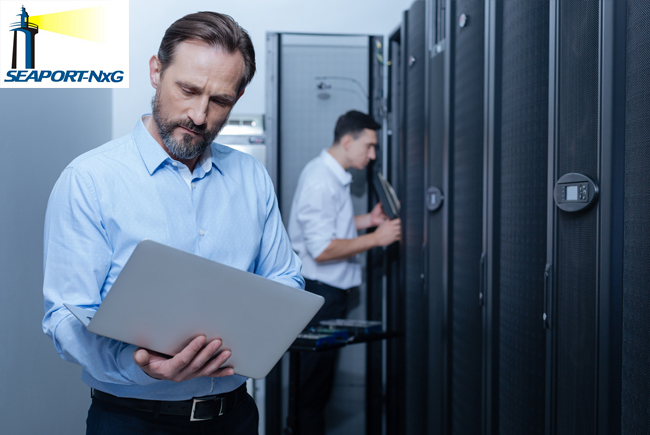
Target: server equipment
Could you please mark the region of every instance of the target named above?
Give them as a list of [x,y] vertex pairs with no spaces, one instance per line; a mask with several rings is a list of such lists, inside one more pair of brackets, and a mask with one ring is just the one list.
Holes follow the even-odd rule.
[[451,182],[450,196],[447,202],[449,210],[448,242],[450,249],[447,255],[449,259],[447,289],[449,323],[449,380],[450,384],[449,429],[454,434],[479,433],[481,428],[481,418],[468,418],[469,415],[481,416],[482,382],[484,378],[482,367],[484,293],[481,288],[485,263],[482,246],[484,177],[483,166],[484,78],[483,74],[485,45],[484,36],[484,12],[485,2],[478,0],[460,0],[456,2],[456,12],[447,29],[456,34],[451,46],[449,63],[453,64],[454,76],[451,86],[452,95],[449,109],[453,114],[453,123],[450,127],[449,154],[449,167]]
[[[388,38],[388,68],[387,117],[387,131],[385,152],[386,158],[382,169],[387,179],[398,193],[398,197],[403,194],[403,156],[404,148],[400,146],[404,141],[404,100],[403,96],[404,84],[404,62],[406,38],[404,32],[409,12],[405,12],[401,25]],[[405,383],[406,373],[403,369],[406,360],[404,340],[389,340],[386,345],[386,356],[385,423],[386,433],[398,433],[403,429],[405,422]],[[382,265],[386,274],[386,321],[389,330],[404,331],[406,314],[403,287],[403,271],[401,258],[402,246],[391,246],[386,252],[386,260]]]
[[[286,224],[298,178],[306,163],[332,144],[334,127],[338,117],[349,110],[357,110],[371,114],[380,122],[383,118],[383,37],[370,35],[280,33],[270,32],[267,36],[267,67],[266,98],[267,108],[265,116],[267,168],[276,188],[280,209]],[[332,401],[333,405],[346,404],[330,410],[340,430],[357,433],[381,433],[384,388],[383,375],[383,345],[369,343],[363,346],[350,347],[340,354],[340,363],[347,369],[338,376],[334,394],[344,396],[345,400]],[[360,291],[352,296],[358,299],[358,307],[349,315],[353,318],[384,321],[383,277],[384,251],[379,249],[365,254],[367,275]],[[286,413],[282,406],[282,389],[288,385],[279,365],[266,379],[265,431],[267,435],[282,433]],[[365,213],[377,202],[377,198],[368,187],[372,182],[373,169],[371,165],[366,171],[351,170],[353,177],[351,193],[356,214]],[[363,414],[367,417],[359,425],[359,419],[345,419],[350,414]],[[383,165],[383,154],[378,154],[376,164],[380,169]],[[382,150],[382,138],[380,134],[379,143]],[[364,390],[363,396],[354,393]]]
[[[611,275],[602,278],[611,281],[610,298],[613,312],[608,330],[615,339],[610,348],[611,362],[608,368],[612,374],[612,387],[603,393],[613,395],[610,422],[604,422],[613,434],[619,428],[623,434],[645,434],[650,426],[650,378],[647,371],[650,366],[650,330],[647,325],[650,314],[650,219],[650,103],[650,28],[646,25],[650,13],[650,5],[642,0],[627,0],[625,18],[619,11],[616,22],[619,30],[626,22],[625,51],[619,50],[623,37],[622,31],[616,31],[614,62],[620,68],[613,71],[614,88],[617,104],[616,109],[609,113],[614,124],[612,146],[613,150],[611,179],[618,180],[612,190],[610,208],[612,212],[611,225],[615,230],[610,248]],[[620,93],[625,89],[624,104]],[[625,73],[620,70],[624,65]],[[606,263],[600,267],[610,266]]]
[[404,106],[403,117],[403,149],[400,154],[400,160],[402,175],[400,185],[400,196],[402,203],[403,242],[401,251],[403,272],[402,288],[407,315],[405,317],[405,368],[406,374],[404,382],[405,396],[404,429],[415,433],[423,433],[426,429],[426,401],[421,400],[428,386],[427,371],[427,352],[428,332],[426,327],[428,312],[428,298],[423,288],[423,253],[424,205],[422,199],[424,195],[424,145],[425,128],[424,109],[425,99],[423,91],[426,60],[425,34],[426,28],[425,1],[415,1],[405,16],[404,36],[403,89]]
[[[633,434],[650,432],[650,341],[648,291],[650,284],[650,220],[648,216],[650,165],[649,53],[650,33],[642,23],[650,17],[650,3],[635,0],[535,1],[426,0],[426,33],[418,42],[408,38],[415,27],[417,1],[405,16],[400,35],[391,37],[392,58],[402,66],[389,69],[390,98],[402,104],[388,106],[396,132],[387,145],[397,148],[403,174],[398,175],[406,233],[399,263],[406,298],[403,313],[406,335],[405,419],[402,433],[461,434]],[[425,43],[424,127],[416,119],[422,93],[408,92],[419,56],[410,55],[415,45]],[[425,132],[421,147],[410,140]],[[399,361],[394,349],[389,349],[389,361]],[[428,383],[426,391],[416,388],[417,380]],[[418,412],[426,403],[427,418]],[[415,331],[427,324],[427,334]],[[416,352],[408,343],[421,343]],[[412,405],[419,415],[408,415]],[[424,227],[413,215],[422,215]],[[413,236],[422,230],[422,240]]]
[[546,217],[547,195],[549,36],[549,1],[529,2],[486,2],[485,29],[484,108],[484,165],[482,285],[479,291],[479,299],[484,302],[483,325],[483,362],[482,433],[522,434],[540,434],[544,433],[545,339],[541,317],[543,312],[547,225]]
[[[369,417],[365,428],[373,433],[456,435],[474,434],[605,435],[650,433],[650,209],[650,26],[650,3],[642,0],[534,0],[418,0],[404,13],[400,26],[387,37],[387,140],[376,168],[395,188],[401,201],[402,246],[372,252],[368,257],[368,318],[381,318],[391,331],[404,331],[404,339],[385,342],[385,367],[379,347],[368,347],[367,403],[374,416],[383,413],[385,420]],[[382,107],[380,90],[370,99]]]

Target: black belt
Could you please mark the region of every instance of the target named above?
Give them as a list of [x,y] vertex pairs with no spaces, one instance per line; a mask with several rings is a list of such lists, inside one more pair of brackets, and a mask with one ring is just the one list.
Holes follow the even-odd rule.
[[208,420],[225,414],[234,408],[237,401],[243,395],[247,395],[246,386],[246,382],[239,387],[231,392],[218,395],[201,397],[182,401],[162,401],[118,397],[95,389],[91,389],[91,397],[100,401],[123,407],[131,408],[131,409],[159,414],[182,416],[189,417],[190,421],[197,421]]

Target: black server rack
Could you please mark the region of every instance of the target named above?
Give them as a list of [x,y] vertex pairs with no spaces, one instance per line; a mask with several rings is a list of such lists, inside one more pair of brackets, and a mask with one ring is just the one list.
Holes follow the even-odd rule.
[[[549,372],[553,373],[551,402],[548,409],[552,414],[546,433],[571,434],[596,434],[596,415],[597,393],[595,381],[597,376],[598,300],[598,206],[579,213],[557,213],[552,203],[554,226],[549,232],[552,236],[549,246],[555,257],[549,263],[554,281],[552,296],[553,309],[550,315],[553,348],[549,353]],[[550,197],[555,190],[555,182],[564,174],[579,173],[598,181],[599,131],[599,0],[574,2],[560,2],[556,4],[553,38],[556,42],[555,65],[550,65],[556,79],[554,119],[551,120],[551,151],[554,155],[553,162],[549,162],[553,188]]]
[[427,296],[423,288],[423,265],[424,191],[424,111],[425,97],[423,91],[426,60],[425,45],[425,1],[415,1],[405,15],[403,23],[404,35],[402,49],[403,57],[403,87],[404,109],[403,114],[404,138],[400,164],[403,175],[400,185],[400,197],[402,204],[403,243],[401,256],[403,268],[403,290],[405,294],[405,347],[406,359],[404,368],[406,372],[405,385],[405,419],[403,429],[406,434],[418,434],[426,432],[427,358],[428,339],[427,334]]
[[[385,162],[387,179],[397,192],[402,192],[403,172],[402,173],[404,129],[403,123],[404,101],[402,97],[404,81],[403,66],[403,44],[406,19],[388,38],[388,87],[386,104],[387,108],[387,158]],[[404,370],[406,358],[404,338],[396,338],[386,342],[386,382],[385,399],[386,433],[399,433],[403,430],[405,422],[405,384],[406,374]],[[395,245],[388,248],[386,254],[386,306],[387,329],[391,331],[405,331],[405,323],[406,313],[402,271],[401,246]]]
[[450,434],[477,434],[481,432],[482,361],[483,335],[480,284],[481,279],[483,207],[483,124],[484,108],[483,104],[484,84],[484,2],[476,0],[459,0],[454,3],[456,8],[448,32],[456,32],[450,52],[454,72],[452,104],[449,110],[453,112],[452,137],[449,146],[449,175],[452,179],[452,186],[449,195],[450,218],[449,233],[449,273],[447,285],[449,296],[450,327],[449,331],[450,379]]
[[[641,434],[650,431],[650,328],[646,327],[650,312],[650,218],[647,211],[650,198],[650,53],[650,4],[639,0],[535,1],[445,1],[427,1],[428,55],[426,78],[425,228],[424,239],[425,288],[428,294],[428,410],[427,433],[540,434]],[[585,209],[571,211],[572,185]],[[429,192],[444,197],[442,205],[431,203]],[[407,138],[413,127],[405,123]]]
[[622,284],[622,390],[621,433],[633,435],[647,434],[650,429],[650,330],[647,323],[650,318],[650,122],[650,34],[650,28],[647,23],[650,18],[650,4],[643,0],[628,0],[626,15],[627,24],[625,60],[626,69],[625,80],[626,95],[624,128],[625,146],[621,174],[624,184],[624,195],[617,195],[614,209],[623,209],[623,242],[621,247],[623,264],[618,275],[614,276],[614,282],[620,279]]
[[[640,4],[594,0],[578,2],[551,2],[550,17],[549,146],[547,270],[547,296],[545,311],[547,334],[547,378],[545,430],[547,434],[621,434],[621,401],[630,400],[637,404],[640,397],[626,394],[621,378],[628,366],[623,360],[622,305],[625,301],[621,288],[623,280],[623,227],[627,222],[622,202],[638,179],[628,185],[624,177],[627,161],[625,154],[635,147],[628,142],[636,134],[625,129],[625,120],[638,116],[643,117],[642,111],[626,110],[633,88],[629,75],[626,84],[626,54],[629,62],[631,52],[625,37],[642,36],[626,30],[627,14]],[[576,197],[568,190],[577,188],[580,195]],[[648,276],[642,269],[637,276]],[[635,89],[643,92],[642,84]]]
[[[378,165],[398,192],[402,204],[403,244],[369,253],[368,318],[386,318],[389,331],[403,331],[405,336],[367,349],[367,432],[384,431],[379,415],[385,413],[385,433],[427,434],[650,434],[650,229],[650,26],[650,3],[643,0],[535,0],[418,0],[405,13],[400,28],[388,37],[387,153]],[[370,71],[378,72],[378,38],[370,39]],[[372,95],[370,111],[380,119],[381,91]],[[382,345],[386,348],[386,368],[382,368]],[[385,376],[385,391],[379,380]]]
[[488,2],[486,11],[484,149],[483,261],[484,265],[481,290],[484,294],[482,427],[485,434],[544,434],[545,378],[545,335],[542,321],[547,228],[548,118],[549,54],[549,1]]
[[[366,412],[366,434],[381,433],[383,426],[383,406],[384,388],[383,371],[384,359],[383,344],[379,342],[368,342],[366,346],[366,398],[365,402]],[[386,267],[394,262],[393,247],[386,250],[378,248],[368,251],[366,259],[367,264],[366,283],[366,319],[382,321],[385,301],[383,277],[386,273]],[[369,36],[369,87],[370,91],[368,113],[381,123],[384,109],[383,74],[383,36]],[[375,165],[379,167],[386,165],[382,158],[382,153],[377,153],[376,161],[369,168],[366,175],[368,185],[372,185],[372,179]],[[378,202],[378,198],[370,188],[368,209],[370,210]],[[384,147],[381,134],[378,138],[378,149]]]
[[445,140],[447,123],[445,113],[446,102],[445,61],[448,50],[444,32],[444,25],[446,18],[445,2],[441,0],[427,3],[427,46],[428,52],[425,79],[425,94],[427,99],[425,107],[426,130],[425,143],[425,193],[424,264],[425,291],[428,295],[428,359],[427,434],[443,434],[447,424],[446,409],[448,389],[447,376],[448,369],[444,326],[448,317],[447,300],[445,289],[445,270],[446,248],[445,227],[448,221],[448,210],[445,194],[448,190],[446,171],[449,166],[444,163],[449,159]]

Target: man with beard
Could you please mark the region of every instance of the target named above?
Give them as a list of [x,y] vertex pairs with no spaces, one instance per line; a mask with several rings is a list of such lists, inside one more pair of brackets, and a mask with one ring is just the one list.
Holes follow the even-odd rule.
[[[45,316],[42,324],[62,358],[82,366],[82,379],[90,386],[93,398],[87,421],[87,434],[182,433],[257,434],[258,410],[245,388],[245,379],[226,366],[230,351],[218,353],[222,344],[219,339],[206,343],[206,336],[196,336],[182,352],[172,358],[90,333],[63,307],[64,302],[87,308],[98,308],[139,241],[148,238],[300,289],[305,285],[300,273],[301,262],[293,252],[281,220],[272,184],[263,166],[252,157],[212,142],[255,73],[255,52],[247,33],[229,16],[210,12],[201,12],[181,18],[167,29],[157,54],[149,60],[151,85],[156,89],[152,113],[139,119],[132,133],[86,153],[74,160],[63,172],[51,193],[46,216],[44,242],[44,284]],[[187,276],[187,286],[193,285],[192,276]]]

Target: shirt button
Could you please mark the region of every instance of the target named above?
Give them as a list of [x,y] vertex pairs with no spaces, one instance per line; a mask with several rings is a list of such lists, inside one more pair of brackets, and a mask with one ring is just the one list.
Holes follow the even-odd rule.
[[192,189],[196,189],[196,184],[194,183],[191,184],[192,188]]
[[205,235],[205,232],[202,228],[200,231],[200,235],[203,236]]
[[176,162],[172,162],[172,165],[176,167],[178,166],[178,163]]

